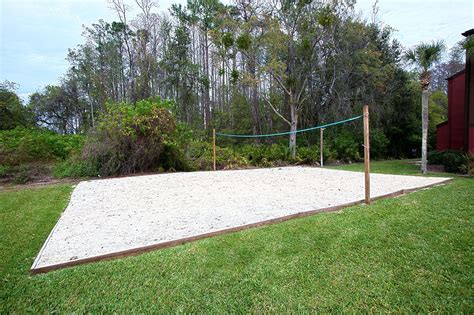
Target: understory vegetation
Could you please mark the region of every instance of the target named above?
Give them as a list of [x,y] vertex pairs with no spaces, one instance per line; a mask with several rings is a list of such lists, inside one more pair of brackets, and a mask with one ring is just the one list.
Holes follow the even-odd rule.
[[72,156],[79,154],[82,150],[84,140],[84,136],[80,135],[61,135],[53,131],[45,129],[29,128],[19,126],[14,129],[0,131],[0,179],[13,181],[13,183],[20,184],[31,180],[40,179],[51,176],[52,168],[59,163]]
[[[79,266],[35,276],[27,275],[33,260],[67,203],[73,188],[65,184],[36,188],[17,188],[0,191],[0,280],[0,313],[163,313],[179,311],[189,313],[339,312],[348,313],[373,311],[408,313],[470,313],[474,311],[472,302],[474,237],[473,231],[474,203],[472,196],[474,181],[468,178],[455,177],[451,183],[396,198],[376,201],[371,206],[354,206],[335,213],[327,213],[211,238],[137,256]],[[413,175],[419,174],[419,168],[410,161],[373,162],[372,171],[377,172]],[[342,168],[362,172],[363,164],[351,164]]]

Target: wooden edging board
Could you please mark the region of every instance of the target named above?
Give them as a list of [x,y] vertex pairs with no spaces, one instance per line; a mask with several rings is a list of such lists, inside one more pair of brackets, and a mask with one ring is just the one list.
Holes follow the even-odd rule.
[[[285,216],[253,223],[240,226],[202,234],[184,238],[140,247],[81,259],[74,260],[63,263],[46,266],[45,267],[35,268],[36,262],[36,258],[30,270],[30,274],[33,275],[44,273],[55,270],[104,260],[108,260],[137,255],[159,249],[175,246],[194,241],[215,236],[244,230],[261,226],[279,223],[287,220],[309,216],[319,213],[337,211],[355,205],[364,204],[365,200],[361,199],[356,201],[334,206],[297,213]],[[427,188],[444,184],[453,180],[451,178],[440,182],[410,189],[405,189],[373,198],[370,200],[376,200],[380,199],[391,198]],[[54,232],[59,221],[59,219],[43,245],[37,257],[39,257]]]

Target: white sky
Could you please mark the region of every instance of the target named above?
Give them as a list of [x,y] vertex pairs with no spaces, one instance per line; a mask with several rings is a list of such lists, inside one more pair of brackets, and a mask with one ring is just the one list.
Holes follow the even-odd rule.
[[[18,92],[23,97],[49,84],[56,84],[60,76],[65,73],[68,65],[66,58],[68,48],[73,48],[82,41],[82,25],[90,25],[100,19],[111,21],[115,19],[114,13],[110,10],[107,0],[0,0],[0,81],[8,80],[20,84]],[[422,41],[443,40],[450,47],[463,38],[460,33],[474,27],[474,0],[379,0],[379,10],[378,19],[385,25],[389,25],[396,30],[395,37],[406,47],[412,46]],[[361,11],[363,16],[370,17],[374,0],[357,0],[356,10]],[[166,11],[172,3],[186,3],[186,0],[158,0],[159,10]]]

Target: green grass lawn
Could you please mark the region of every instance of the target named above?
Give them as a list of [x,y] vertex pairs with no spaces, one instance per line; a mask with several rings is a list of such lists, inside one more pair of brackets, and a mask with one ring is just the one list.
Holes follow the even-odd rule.
[[[80,266],[31,277],[28,272],[35,256],[67,203],[72,187],[68,185],[58,185],[40,188],[11,190],[0,192],[0,239],[1,313],[48,312],[156,312],[160,311],[219,312],[329,311],[333,312],[378,311],[413,312],[474,312],[474,236],[473,232],[474,206],[474,179],[456,177],[451,183],[397,198],[376,201],[370,206],[355,206],[340,212],[321,214],[278,224],[207,239],[133,257]],[[417,174],[418,167],[403,161],[373,162],[373,171],[401,174]],[[340,167],[352,170],[362,170],[362,164]]]
[[[417,175],[421,176],[420,165],[415,164],[416,160],[387,160],[385,161],[371,161],[371,172],[378,173],[383,173],[403,175]],[[353,171],[364,171],[364,163],[352,163],[354,164],[349,164],[337,166],[328,166],[329,168],[333,168],[346,170]],[[446,173],[436,173],[428,173],[427,176],[443,176],[452,177],[454,174]]]

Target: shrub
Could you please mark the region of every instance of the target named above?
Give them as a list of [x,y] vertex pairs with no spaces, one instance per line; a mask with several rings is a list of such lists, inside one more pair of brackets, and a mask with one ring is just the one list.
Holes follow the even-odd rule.
[[53,168],[53,176],[56,178],[63,178],[70,177],[75,178],[90,177],[99,176],[99,166],[96,164],[94,164],[90,161],[81,159],[76,156],[71,158],[57,164]]
[[[213,170],[213,151],[212,144],[208,142],[196,141],[192,141],[187,145],[186,156],[187,160],[192,163],[193,169],[202,170]],[[216,146],[216,169],[231,169],[247,167],[251,164],[245,157],[236,153],[230,148]]]
[[59,160],[63,160],[75,152],[79,152],[83,145],[84,137],[80,135],[61,135],[52,131],[34,128],[25,128],[19,127],[12,130],[4,131],[0,131],[0,164],[14,166],[26,163],[39,162],[50,162]]
[[191,141],[187,146],[185,153],[187,159],[193,163],[195,169],[202,170],[212,170],[212,146],[209,142],[195,141]]
[[461,165],[460,170],[461,172],[470,176],[474,176],[474,154],[468,155],[467,153],[465,156],[465,162]]
[[290,152],[287,145],[281,144],[273,144],[269,145],[265,144],[257,145],[252,145],[248,144],[237,148],[237,153],[248,161],[252,165],[257,166],[268,167],[287,164],[290,160]]
[[[320,160],[320,145],[314,145],[312,146],[298,146],[297,151],[297,158],[300,159],[301,163],[308,164],[318,164],[319,166]],[[337,153],[329,144],[325,144],[323,149],[323,153],[324,163],[329,163],[335,161],[337,158]]]
[[320,150],[319,146],[299,146],[297,149],[297,155],[298,159],[300,159],[302,163],[311,164],[319,164],[320,162]]
[[4,177],[9,179],[13,184],[24,184],[30,181],[37,179],[43,179],[46,177],[50,176],[51,172],[51,165],[39,162],[40,163],[27,163],[15,166],[12,166],[8,168],[6,173]]
[[462,167],[466,162],[465,154],[461,151],[451,150],[447,150],[443,151],[431,151],[428,155],[428,163],[431,164],[443,165],[445,172],[460,172]]
[[162,168],[166,170],[173,171],[189,171],[194,170],[194,168],[187,158],[184,152],[176,142],[168,141],[164,143],[163,151],[160,155],[159,163]]
[[338,133],[334,139],[333,143],[334,145],[334,149],[337,153],[337,159],[349,162],[354,161],[358,161],[361,159],[359,151],[361,147],[360,143],[353,134],[347,131],[343,131]]
[[375,130],[371,130],[370,137],[370,154],[371,158],[375,159],[379,159],[383,158],[387,156],[388,146],[389,142],[390,142],[382,131],[378,129],[373,129]]
[[9,169],[9,167],[5,165],[0,165],[0,178],[5,177],[7,176]]
[[97,127],[89,136],[84,148],[83,157],[94,165],[99,165],[99,173],[103,175],[126,174],[157,169],[160,165],[160,155],[163,151],[164,145],[171,137],[176,128],[175,120],[169,110],[171,101],[163,101],[158,98],[154,100],[142,100],[133,105],[125,103],[117,104],[109,103],[105,114],[101,116]]

